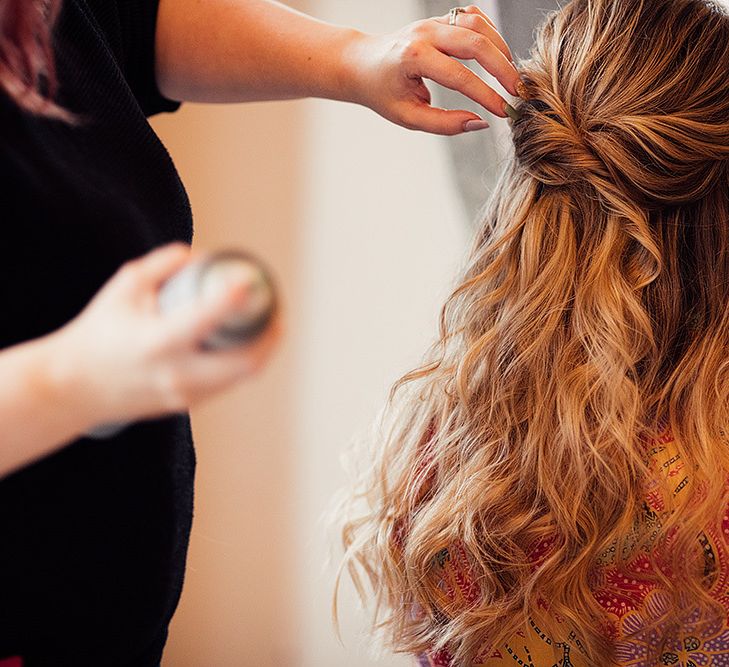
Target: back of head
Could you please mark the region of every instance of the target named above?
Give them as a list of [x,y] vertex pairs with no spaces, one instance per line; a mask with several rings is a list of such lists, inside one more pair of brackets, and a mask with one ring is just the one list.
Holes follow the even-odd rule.
[[[573,289],[575,312],[592,304],[604,310],[591,324],[620,327],[612,341],[616,353],[622,337],[629,369],[634,364],[648,416],[672,413],[659,389],[675,388],[676,372],[694,373],[698,356],[687,364],[686,352],[706,340],[725,344],[729,310],[729,7],[712,0],[575,0],[549,16],[539,31],[530,59],[520,65],[527,98],[518,107],[522,116],[513,126],[515,160],[492,201],[478,244],[488,236],[496,243],[496,227],[516,231],[541,247],[518,261],[533,279]],[[542,270],[544,263],[574,245],[574,253],[554,274]],[[475,248],[471,258],[480,266],[492,256]]]
[[729,15],[723,6],[710,0],[588,0],[572,3],[550,17],[539,33],[531,60],[523,64],[523,78],[529,98],[522,106],[524,117],[513,129],[518,163],[540,184],[574,191],[587,184],[608,202],[628,201],[635,206],[650,210],[696,202],[719,188],[726,191],[729,144],[729,89],[726,84],[729,65]]
[[[717,572],[707,571],[696,537],[726,504],[724,476],[729,474],[729,361],[729,15],[722,5],[706,0],[573,0],[545,20],[529,60],[520,64],[527,97],[516,105],[522,116],[513,123],[514,156],[489,204],[457,286],[441,310],[440,335],[427,363],[402,377],[392,389],[387,412],[393,422],[376,443],[376,466],[362,478],[362,494],[369,500],[369,512],[345,527],[346,562],[369,572],[379,606],[379,623],[396,649],[415,652],[445,645],[460,665],[470,665],[485,643],[501,642],[523,626],[525,610],[538,614],[538,595],[550,600],[550,610],[572,624],[590,665],[609,665],[613,659],[608,619],[590,592],[599,555],[611,547],[626,555],[645,545],[645,536],[627,536],[645,510],[645,481],[650,472],[645,444],[668,424],[691,480],[685,504],[663,517],[651,543],[667,552],[670,568],[655,566],[655,577],[675,599],[667,616],[643,619],[667,642],[697,608],[707,619],[728,614],[707,591]],[[454,541],[467,553],[480,596],[466,608],[444,607],[435,562]],[[537,564],[529,560],[532,545],[552,543],[550,555]],[[657,481],[670,497],[676,483]],[[395,397],[409,384],[419,390]]]

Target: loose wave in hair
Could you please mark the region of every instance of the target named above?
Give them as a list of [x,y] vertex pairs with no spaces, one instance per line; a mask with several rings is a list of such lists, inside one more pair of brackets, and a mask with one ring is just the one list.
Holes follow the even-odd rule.
[[[395,382],[373,439],[373,461],[351,501],[343,534],[346,563],[362,596],[368,597],[361,574],[369,578],[375,601],[375,623],[395,651],[417,654],[447,647],[457,666],[471,665],[485,644],[499,646],[521,628],[528,613],[549,629],[551,614],[565,618],[580,639],[588,665],[617,664],[603,611],[591,593],[595,561],[612,544],[621,555],[648,545],[649,536],[635,533],[635,521],[645,513],[645,483],[650,473],[646,446],[669,426],[690,481],[685,501],[663,517],[649,552],[656,578],[674,599],[669,616],[652,621],[664,644],[690,619],[706,622],[728,613],[706,591],[714,572],[706,572],[698,537],[706,525],[716,525],[727,503],[729,388],[729,17],[724,7],[708,0],[573,0],[546,18],[529,59],[519,65],[526,93],[517,106],[522,116],[512,123],[513,156],[491,198],[455,288],[440,311],[439,334],[422,365]],[[457,544],[467,556],[477,595],[468,603],[443,609],[435,563],[442,551]],[[533,545],[547,541],[553,546],[541,561],[529,560]],[[550,615],[539,614],[538,595],[549,601]],[[669,496],[674,489],[658,479]]]
[[21,108],[34,114],[68,121],[72,120],[71,114],[53,102],[57,86],[52,43],[52,30],[61,6],[61,0],[0,0],[0,88]]

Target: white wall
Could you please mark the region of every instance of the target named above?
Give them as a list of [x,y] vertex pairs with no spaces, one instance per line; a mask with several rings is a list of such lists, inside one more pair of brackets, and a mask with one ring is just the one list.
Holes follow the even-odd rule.
[[[437,313],[463,252],[467,226],[448,168],[445,139],[406,131],[389,124],[369,110],[325,101],[308,102],[310,122],[305,155],[307,165],[301,249],[301,330],[297,332],[295,390],[297,401],[296,439],[298,456],[299,532],[302,560],[299,567],[300,619],[305,634],[303,667],[363,667],[374,664],[403,665],[413,662],[391,658],[378,663],[368,657],[362,632],[368,618],[356,613],[355,596],[349,586],[342,618],[346,649],[337,642],[329,623],[334,566],[323,567],[330,546],[321,538],[325,531],[320,518],[333,492],[345,482],[339,458],[354,434],[365,430],[382,404],[393,380],[417,363],[436,333]],[[391,31],[420,16],[416,1],[318,0],[314,5],[318,17],[375,32]]]
[[[269,261],[279,279],[287,311],[285,341],[265,373],[192,412],[198,459],[195,519],[183,600],[172,626],[164,667],[356,667],[411,664],[390,656],[377,663],[367,655],[362,632],[367,622],[349,594],[343,611],[344,647],[337,642],[329,619],[334,569],[325,567],[331,544],[320,518],[335,491],[346,481],[338,460],[354,434],[365,430],[381,406],[392,381],[416,364],[435,335],[438,311],[450,288],[469,233],[447,166],[445,139],[407,131],[391,125],[368,110],[323,100],[220,107],[191,105],[154,123],[176,162],[189,191],[195,215],[195,246],[216,247],[231,244],[250,248]],[[416,0],[312,0],[307,9],[319,17],[373,31],[391,31],[420,16]]]

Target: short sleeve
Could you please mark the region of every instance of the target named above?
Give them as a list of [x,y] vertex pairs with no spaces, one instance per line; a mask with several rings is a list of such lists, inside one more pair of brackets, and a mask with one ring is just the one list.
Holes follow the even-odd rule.
[[164,97],[158,88],[155,71],[155,39],[159,0],[117,0],[122,44],[125,76],[145,115],[150,116],[160,112],[171,112],[177,110],[181,103]]

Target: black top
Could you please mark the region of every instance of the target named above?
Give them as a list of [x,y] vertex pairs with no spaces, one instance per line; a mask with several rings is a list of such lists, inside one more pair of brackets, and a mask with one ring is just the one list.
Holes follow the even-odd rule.
[[[3,213],[0,249],[0,348],[47,334],[74,318],[122,263],[172,240],[192,241],[192,220],[188,199],[169,155],[148,124],[146,116],[179,106],[163,98],[155,85],[153,64],[157,0],[66,0],[55,34],[60,87],[59,103],[85,119],[79,128],[21,113],[5,95],[0,95],[0,193]],[[192,515],[194,456],[188,414],[138,422],[108,441],[81,438],[59,452],[0,481],[0,656],[21,655],[27,666],[158,666],[169,623],[180,594]]]

